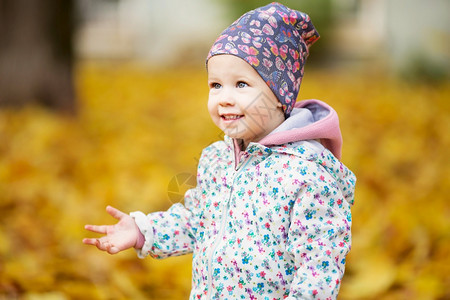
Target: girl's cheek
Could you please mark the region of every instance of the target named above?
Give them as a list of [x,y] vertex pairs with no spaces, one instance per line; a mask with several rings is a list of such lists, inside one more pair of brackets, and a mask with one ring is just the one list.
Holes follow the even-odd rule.
[[217,107],[219,104],[220,96],[219,91],[215,90],[211,90],[213,91],[210,91],[208,101],[208,106],[213,107]]
[[214,117],[217,112],[217,104],[214,98],[213,97],[209,97],[207,105],[208,111],[210,113],[211,117]]
[[208,110],[210,111],[211,110],[213,106],[212,99],[210,96],[207,103]]

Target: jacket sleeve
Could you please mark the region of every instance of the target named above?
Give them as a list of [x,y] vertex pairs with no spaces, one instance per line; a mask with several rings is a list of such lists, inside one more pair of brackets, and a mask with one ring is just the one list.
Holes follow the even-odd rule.
[[164,258],[172,256],[176,256],[186,254],[192,252],[195,242],[196,217],[195,212],[198,206],[198,200],[196,196],[197,187],[187,191],[185,195],[185,205],[178,203],[171,206],[167,211],[151,213],[147,215],[141,212],[132,212],[130,214],[134,219],[145,239],[144,246],[140,249],[136,249],[138,256],[143,258],[149,255],[155,258]]
[[307,184],[301,188],[298,195],[292,211],[291,224],[289,228],[287,250],[295,260],[295,275],[291,287],[291,291],[288,299],[336,299],[345,267],[345,259],[351,247],[351,218],[350,205],[337,187],[331,184],[321,180]]

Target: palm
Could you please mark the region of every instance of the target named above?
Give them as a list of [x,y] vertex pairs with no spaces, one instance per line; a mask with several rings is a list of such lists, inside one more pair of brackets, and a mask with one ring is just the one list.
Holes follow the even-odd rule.
[[138,229],[133,219],[128,215],[108,205],[107,211],[110,215],[119,220],[118,224],[112,225],[86,225],[85,228],[90,231],[97,233],[104,234],[104,236],[100,238],[89,238],[82,240],[86,244],[94,245],[99,249],[107,252],[111,254],[117,253],[121,251],[135,246],[138,235]]

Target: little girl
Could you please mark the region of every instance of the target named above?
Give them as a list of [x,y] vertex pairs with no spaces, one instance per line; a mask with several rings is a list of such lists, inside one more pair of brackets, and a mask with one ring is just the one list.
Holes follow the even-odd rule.
[[191,299],[336,299],[344,272],[345,258],[351,246],[351,216],[350,207],[353,203],[355,176],[340,161],[342,140],[336,113],[330,106],[317,100],[295,102],[298,93],[309,48],[319,37],[308,16],[277,3],[273,3],[246,13],[223,32],[213,45],[207,58],[209,92],[208,109],[213,121],[225,134],[224,141],[217,142],[204,149],[198,167],[197,186],[186,192],[184,205],[177,203],[164,212],[157,212],[146,215],[141,212],[134,212],[129,215],[109,206],[107,212],[120,221],[115,225],[86,225],[86,229],[104,235],[100,238],[89,238],[82,241],[112,254],[134,247],[141,258],[149,255],[158,259],[193,252]]

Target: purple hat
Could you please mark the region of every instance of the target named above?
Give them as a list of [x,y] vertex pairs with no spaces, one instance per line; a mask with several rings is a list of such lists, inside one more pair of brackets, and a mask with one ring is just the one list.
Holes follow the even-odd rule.
[[282,104],[285,117],[289,117],[296,101],[304,71],[304,65],[309,52],[309,47],[319,38],[319,34],[314,27],[308,15],[302,12],[291,9],[279,3],[274,2],[266,6],[247,12],[225,29],[213,45],[207,57],[207,62],[213,55],[230,54],[242,58],[256,70],[273,92],[277,98]]

